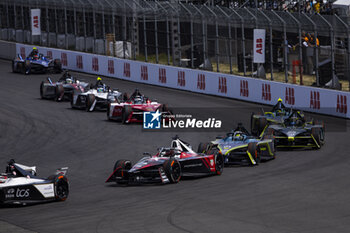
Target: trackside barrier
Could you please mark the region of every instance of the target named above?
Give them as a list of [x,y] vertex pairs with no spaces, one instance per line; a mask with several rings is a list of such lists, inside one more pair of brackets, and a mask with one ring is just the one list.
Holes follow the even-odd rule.
[[[178,67],[174,67],[129,60],[125,60],[113,57],[85,53],[51,48],[38,47],[39,52],[50,57],[60,59],[64,68],[72,70],[137,82],[207,94],[220,96],[258,103],[273,105],[281,96],[288,107],[307,109],[311,112],[336,116],[346,118],[350,118],[350,111],[349,107],[350,97],[350,93],[326,89],[282,83],[272,81],[249,78],[233,75],[217,73],[199,70],[195,70]],[[32,46],[16,43],[16,51],[23,56],[28,55],[32,49]]]

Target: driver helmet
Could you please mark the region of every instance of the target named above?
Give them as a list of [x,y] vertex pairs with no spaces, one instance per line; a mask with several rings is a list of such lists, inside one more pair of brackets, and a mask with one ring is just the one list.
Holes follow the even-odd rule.
[[97,77],[97,81],[101,81],[103,80],[99,77]]
[[37,54],[38,53],[38,49],[35,47],[33,47],[33,52]]
[[278,100],[278,103],[282,103],[283,101],[280,97]]
[[141,103],[142,101],[142,100],[141,96],[137,96],[134,98],[134,102],[137,103]]
[[234,137],[235,142],[236,141],[240,141],[244,139],[243,133],[239,131],[237,132],[235,132]]
[[71,78],[67,78],[66,81],[67,84],[72,84],[73,82],[73,80]]

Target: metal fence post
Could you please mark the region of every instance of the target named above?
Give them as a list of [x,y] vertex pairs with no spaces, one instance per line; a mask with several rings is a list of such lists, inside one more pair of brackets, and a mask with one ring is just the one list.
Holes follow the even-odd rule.
[[[243,61],[243,68],[244,76],[246,76],[246,57],[245,53],[246,55],[245,46],[245,39],[244,24],[245,24],[244,21],[243,17],[238,14],[235,10],[231,9],[233,13],[234,14],[240,18],[241,24],[242,43],[242,51],[243,55],[242,53]],[[238,60],[238,57],[237,58]]]
[[271,80],[275,80],[273,78],[273,52],[272,35],[272,22],[270,18],[262,11],[259,12],[268,20],[269,24],[269,44],[270,50],[269,48],[270,52],[270,66]]
[[[301,25],[300,21],[295,18],[290,12],[288,12],[289,16],[293,18],[293,19],[298,25],[299,42],[299,67],[300,81],[300,85],[303,85],[303,69],[304,71],[303,63],[302,40],[302,35],[301,37],[302,32]],[[300,14],[300,11],[299,12]]]
[[219,7],[217,5],[217,7],[223,14],[224,15],[226,16],[228,25],[228,30],[229,46],[229,58],[230,70],[230,74],[234,73],[232,71],[232,38],[231,31],[230,16],[223,10]]
[[318,65],[318,57],[317,40],[318,35],[317,32],[317,26],[315,22],[303,12],[302,13],[308,21],[312,24],[314,28],[315,40],[315,45],[316,45],[314,49],[315,49],[315,65],[314,69],[315,67],[316,81],[316,85],[319,86],[320,86],[319,78]]
[[286,24],[285,20],[280,17],[275,11],[272,11],[276,16],[283,24],[283,41],[284,55],[285,73],[285,82],[288,83],[288,71],[289,67],[288,60],[288,44],[286,30]]
[[144,33],[144,42],[145,58],[145,62],[149,61],[148,60],[147,51],[147,39],[146,26],[146,22],[145,15],[143,15],[143,27],[144,31],[143,29]]
[[193,17],[192,12],[185,7],[181,2],[178,3],[187,11],[190,16],[190,31],[191,43],[190,41],[191,45],[190,44],[191,48],[191,67],[193,70],[194,66],[194,44],[193,35],[194,37],[193,28]]
[[68,32],[67,17],[67,10],[65,6],[64,13],[65,29],[65,48],[68,49]]
[[221,72],[219,70],[219,42],[218,25],[218,18],[216,13],[208,7],[209,6],[203,5],[214,15],[215,19],[215,34],[216,32],[215,37],[215,52],[217,67],[217,72]]
[[154,27],[155,33],[154,31],[155,35],[155,41],[156,57],[156,64],[160,63],[159,62],[159,56],[158,52],[159,54],[158,43],[158,35],[157,20],[157,14],[155,11],[154,16]]
[[49,21],[50,23],[49,18],[49,12],[48,14],[49,9],[47,5],[46,8],[46,23],[47,39],[47,46],[50,46],[50,29],[49,25],[50,27]]

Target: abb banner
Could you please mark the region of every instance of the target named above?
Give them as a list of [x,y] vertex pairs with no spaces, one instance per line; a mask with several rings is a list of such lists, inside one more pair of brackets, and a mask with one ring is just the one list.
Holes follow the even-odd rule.
[[32,35],[41,35],[41,29],[40,20],[41,10],[39,9],[31,9],[31,27]]
[[254,37],[253,46],[254,50],[253,55],[253,62],[256,63],[265,63],[265,29],[254,29]]
[[[137,82],[200,93],[219,96],[264,104],[275,104],[278,98],[282,98],[285,105],[289,107],[298,108],[311,112],[337,116],[345,118],[350,118],[349,104],[350,100],[350,93],[339,91],[277,82],[265,80],[212,72],[200,70],[196,70],[142,62],[122,59],[99,55],[37,46],[40,53],[51,55],[53,59],[61,59],[64,64],[66,69],[93,74]],[[18,54],[29,54],[32,49],[33,45],[16,44],[16,50]]]

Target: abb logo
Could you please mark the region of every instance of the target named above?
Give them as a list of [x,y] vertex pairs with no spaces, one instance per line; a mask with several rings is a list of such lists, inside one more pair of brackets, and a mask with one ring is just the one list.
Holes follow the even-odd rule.
[[123,73],[124,77],[130,78],[131,73],[130,68],[130,63],[124,63],[124,69]]
[[241,80],[240,83],[240,96],[249,97],[249,92],[248,81],[246,80]]
[[108,73],[110,74],[114,74],[114,61],[112,60],[108,60]]
[[65,53],[61,53],[61,63],[63,66],[67,66],[67,54]]
[[99,65],[98,58],[97,57],[93,57],[92,60],[92,70],[96,72],[100,71],[99,70]]
[[310,94],[310,108],[315,109],[320,109],[320,93],[317,91],[311,91]]
[[205,75],[203,74],[198,74],[197,81],[197,89],[201,90],[205,90]]
[[256,38],[256,53],[262,54],[263,43],[263,39],[262,38],[258,38],[257,40]]
[[39,16],[34,16],[33,19],[33,25],[35,28],[39,28]]
[[164,68],[159,68],[159,82],[162,83],[166,83],[166,69]]
[[185,72],[183,71],[178,71],[178,80],[177,85],[183,87],[186,85],[185,74]]
[[52,58],[52,51],[47,51],[47,58],[53,59]]
[[285,100],[286,104],[293,105],[295,104],[295,101],[294,88],[286,87],[285,96]]
[[83,69],[83,60],[81,55],[77,55],[76,58],[76,65],[78,69]]
[[343,95],[337,95],[337,107],[336,111],[340,113],[347,114],[347,96]]
[[26,48],[22,47],[20,49],[20,54],[23,59],[26,57],[25,49]]
[[262,100],[269,101],[271,101],[271,88],[270,84],[262,84]]
[[141,80],[147,81],[148,79],[148,67],[143,65],[141,67]]
[[226,77],[219,77],[218,82],[218,92],[221,93],[227,93],[227,82]]

